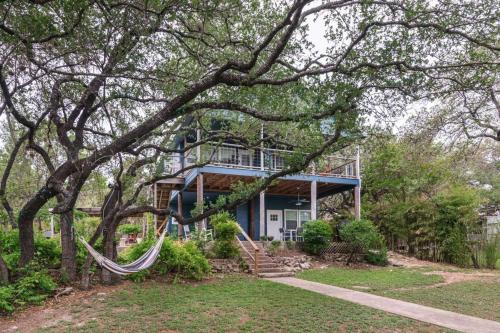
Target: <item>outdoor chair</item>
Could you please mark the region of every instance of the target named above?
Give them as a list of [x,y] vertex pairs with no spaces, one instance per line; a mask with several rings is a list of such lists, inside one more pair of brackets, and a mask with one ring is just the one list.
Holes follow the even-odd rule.
[[303,240],[303,229],[304,228],[300,227],[298,229],[297,227],[296,237],[296,241],[303,242],[304,238]]

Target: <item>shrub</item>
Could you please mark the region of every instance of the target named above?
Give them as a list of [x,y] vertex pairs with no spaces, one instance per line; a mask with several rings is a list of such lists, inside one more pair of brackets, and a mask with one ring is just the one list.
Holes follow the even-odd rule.
[[240,233],[239,227],[236,221],[234,221],[229,213],[224,212],[213,215],[210,221],[214,228],[215,236],[214,253],[217,258],[235,258],[239,256],[239,247],[236,241],[236,236]]
[[366,261],[367,262],[371,264],[379,266],[383,266],[387,265],[388,261],[387,250],[386,248],[383,248],[379,250],[370,250],[366,253],[364,257]]
[[[344,226],[340,231],[340,235],[342,240],[351,244],[353,249],[347,263],[348,264],[350,263],[353,257],[354,253],[360,249],[364,251],[375,249],[382,250],[386,253],[384,239],[376,227],[371,221],[363,219],[355,220]],[[374,260],[373,255],[368,254],[369,260]],[[375,260],[381,259],[384,258],[379,258]]]
[[276,254],[279,249],[281,246],[281,241],[277,240],[273,240],[269,245],[267,251],[272,255]]
[[[35,234],[35,255],[34,259],[39,263],[47,267],[56,267],[60,264],[61,250],[58,240],[54,238],[46,239],[42,234]],[[0,247],[2,250],[2,255],[9,269],[11,270],[17,268],[17,263],[20,257],[20,251],[18,231],[16,230],[11,230],[9,231],[0,231]]]
[[467,238],[465,230],[461,226],[457,225],[453,227],[453,228],[446,239],[442,242],[443,248],[443,257],[445,261],[462,267],[465,267],[469,265],[470,251],[467,242]]
[[119,230],[120,233],[125,234],[137,234],[141,232],[142,231],[142,227],[140,225],[136,224],[122,224],[124,225],[120,225]]
[[494,269],[496,268],[496,264],[499,257],[498,252],[498,244],[497,240],[493,240],[495,241],[490,241],[486,246],[484,252],[485,252],[486,266],[486,267],[490,269]]
[[[190,279],[200,280],[210,272],[210,266],[207,260],[203,255],[194,242],[179,243],[173,241],[169,238],[165,238],[158,258],[155,264],[149,269],[130,275],[129,278],[135,281],[143,281],[152,273],[156,273],[161,275],[165,275],[171,273],[175,273],[185,278]],[[131,247],[120,254],[120,261],[130,262],[136,260],[150,248],[156,242],[152,239],[148,239]]]
[[286,240],[285,243],[287,250],[291,250],[295,249],[295,247],[296,243],[294,241],[290,240]]
[[11,312],[15,310],[15,308],[30,304],[39,304],[43,301],[56,289],[57,285],[47,273],[45,270],[37,271],[28,266],[24,270],[26,274],[14,283],[6,286],[0,287],[0,312]]
[[320,220],[316,220],[314,221],[308,221],[304,226],[303,236],[304,240],[304,250],[309,253],[318,255],[322,250],[326,248],[331,241],[332,237],[332,230],[330,224],[324,221]]

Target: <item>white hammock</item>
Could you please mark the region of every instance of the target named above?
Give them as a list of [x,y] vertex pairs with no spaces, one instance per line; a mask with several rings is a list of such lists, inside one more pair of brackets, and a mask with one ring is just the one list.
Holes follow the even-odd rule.
[[79,239],[100,266],[116,274],[121,275],[127,275],[139,272],[139,271],[144,270],[152,266],[160,253],[161,248],[167,231],[167,227],[165,227],[164,230],[155,244],[139,258],[135,261],[131,263],[123,265],[118,264],[105,257],[93,248],[80,236]]

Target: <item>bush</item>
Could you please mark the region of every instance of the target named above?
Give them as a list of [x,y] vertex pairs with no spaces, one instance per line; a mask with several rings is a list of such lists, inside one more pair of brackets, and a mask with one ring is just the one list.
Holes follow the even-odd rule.
[[[347,263],[349,264],[356,250],[360,250],[367,251],[368,260],[372,260],[374,263],[384,261],[384,252],[387,258],[386,249],[383,237],[376,227],[371,221],[363,219],[355,220],[344,226],[340,231],[340,235],[342,240],[351,244],[353,249]],[[370,250],[380,250],[380,254],[370,254]]]
[[442,242],[443,248],[443,257],[446,262],[454,264],[463,267],[469,266],[470,253],[471,255],[467,242],[467,238],[465,230],[461,226],[457,225],[453,227],[453,228],[446,239]]
[[134,235],[139,233],[142,231],[142,227],[140,225],[136,224],[122,224],[124,225],[120,225],[119,230],[120,233],[125,234],[134,234]]
[[[203,255],[194,242],[179,243],[173,241],[167,237],[164,241],[158,258],[155,264],[149,269],[130,275],[129,278],[135,281],[143,281],[152,273],[156,273],[162,275],[173,273],[177,274],[184,278],[191,279],[200,280],[210,272],[210,266],[207,260]],[[148,239],[131,247],[120,254],[120,261],[131,262],[137,259],[149,249],[155,242],[153,239]]]
[[304,250],[309,253],[318,255],[322,250],[326,248],[331,241],[332,237],[332,230],[330,224],[324,221],[320,220],[316,220],[314,221],[308,221],[304,226],[303,236],[304,240]]
[[496,268],[496,264],[499,257],[498,252],[498,244],[497,240],[493,240],[495,241],[490,241],[486,246],[484,252],[485,250],[486,267],[490,269],[494,269]]
[[[46,239],[42,234],[35,234],[35,255],[34,260],[46,267],[56,267],[60,265],[61,249],[58,240],[54,238]],[[12,270],[17,267],[17,263],[20,257],[19,235],[17,230],[12,230],[8,231],[0,231],[0,247],[2,250],[2,255],[9,269]]]
[[232,218],[230,214],[226,212],[222,212],[212,216],[210,221],[214,228],[215,236],[214,253],[216,258],[235,258],[239,256],[239,247],[236,241],[236,236],[240,233],[239,227],[236,221]]
[[279,249],[280,249],[281,245],[281,241],[277,240],[272,240],[267,250],[271,255],[272,255],[276,254]]
[[364,257],[366,261],[367,262],[374,265],[381,266],[386,266],[388,262],[387,249],[383,248],[379,250],[370,250],[366,253]]
[[56,289],[57,285],[47,273],[45,270],[35,271],[28,267],[24,269],[25,275],[14,283],[6,286],[0,287],[0,312],[11,312],[20,307],[30,304],[39,304],[47,298]]

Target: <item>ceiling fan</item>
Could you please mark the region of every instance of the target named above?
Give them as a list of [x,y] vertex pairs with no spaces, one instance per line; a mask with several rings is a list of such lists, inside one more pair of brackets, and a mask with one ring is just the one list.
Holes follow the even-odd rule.
[[295,200],[290,201],[290,203],[292,203],[296,206],[300,207],[301,206],[305,203],[309,203],[310,201],[304,198],[300,198],[300,191],[299,193],[300,187],[297,187],[297,199]]

